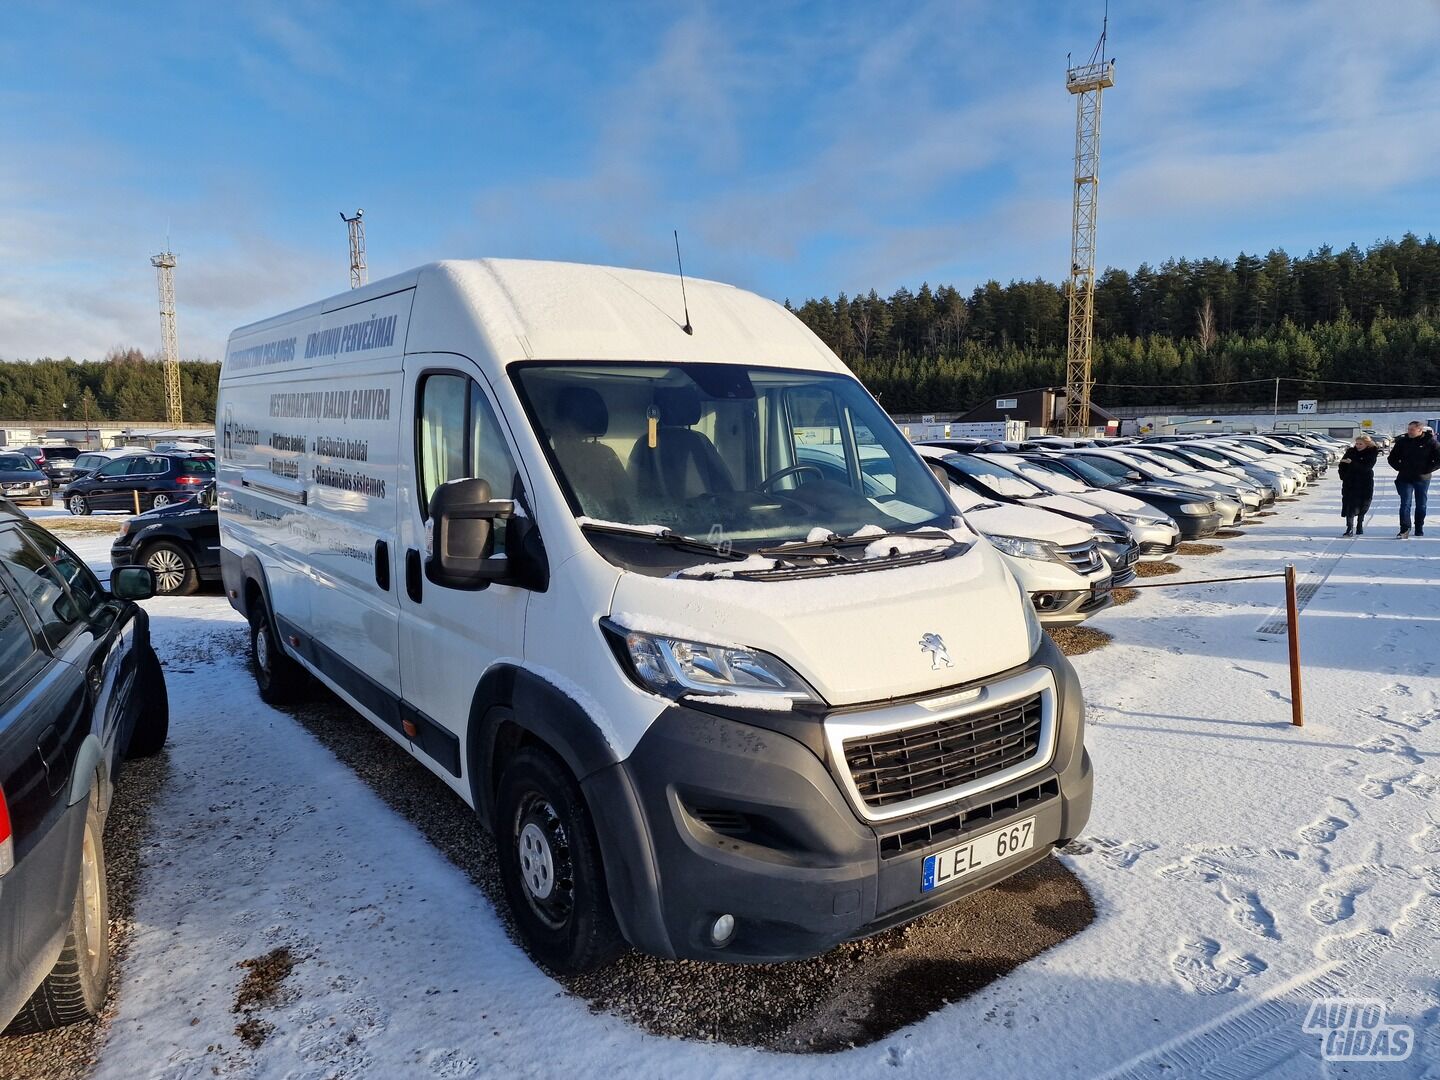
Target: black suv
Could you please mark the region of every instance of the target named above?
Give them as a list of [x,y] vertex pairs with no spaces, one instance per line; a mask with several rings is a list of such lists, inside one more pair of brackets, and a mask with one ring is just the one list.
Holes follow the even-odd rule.
[[214,457],[184,453],[138,453],[117,458],[102,466],[93,473],[68,485],[64,492],[65,502],[72,515],[83,516],[97,510],[126,510],[137,513],[183,501],[215,478]]
[[146,566],[155,574],[155,593],[162,595],[184,595],[194,592],[200,583],[220,581],[218,514],[215,509],[215,486],[212,482],[188,500],[159,508],[131,518],[112,544],[111,561],[114,568],[136,565]]
[[[40,463],[43,470],[57,488],[62,486],[74,478],[75,464],[81,453],[79,447],[63,446],[41,448],[43,459]],[[26,454],[34,457],[27,447]]]
[[108,590],[70,550],[33,522],[0,517],[0,1027],[11,1033],[28,1033],[96,1016],[105,1000],[109,972],[108,912],[102,830],[124,756],[152,755],[162,747],[168,734],[168,700],[161,667],[150,643],[148,615],[133,602],[152,594],[151,571],[136,566],[114,573]]

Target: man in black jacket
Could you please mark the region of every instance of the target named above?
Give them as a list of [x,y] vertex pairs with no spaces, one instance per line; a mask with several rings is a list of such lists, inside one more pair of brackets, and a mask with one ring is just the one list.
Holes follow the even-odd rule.
[[1440,447],[1433,433],[1418,420],[1409,423],[1406,434],[1396,438],[1387,459],[1390,465],[1397,470],[1396,487],[1400,497],[1400,530],[1397,538],[1406,539],[1410,536],[1412,502],[1414,510],[1415,536],[1422,536],[1426,514],[1428,490],[1431,475],[1440,463]]

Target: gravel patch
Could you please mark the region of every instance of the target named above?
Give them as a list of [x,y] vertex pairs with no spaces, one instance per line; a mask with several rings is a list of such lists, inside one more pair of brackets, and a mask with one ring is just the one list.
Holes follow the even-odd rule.
[[103,518],[85,517],[47,517],[40,520],[46,529],[59,535],[94,534],[117,534],[128,519],[120,517]]
[[1138,563],[1135,568],[1138,577],[1156,577],[1170,575],[1180,572],[1180,566],[1166,561],[1160,562]]
[[1228,539],[1241,537],[1247,534],[1243,530],[1232,528],[1225,528],[1217,531],[1214,536],[1219,539]]
[[[823,1052],[871,1042],[979,989],[1090,924],[1095,910],[1078,879],[1059,860],[1043,861],[996,888],[968,897],[913,923],[837,949],[814,959],[774,965],[731,965],[659,959],[630,951],[599,972],[558,981],[597,1012],[613,1014],[658,1035],[798,1052]],[[471,810],[452,791],[342,702],[317,688],[315,699],[290,714],[418,829],[486,894],[503,924],[514,935],[498,874],[494,843]]]
[[1221,545],[1190,542],[1185,542],[1180,544],[1178,551],[1180,555],[1205,555],[1216,554],[1224,550]]
[[149,813],[155,797],[168,778],[169,764],[165,751],[153,757],[125,762],[103,835],[109,899],[109,926],[111,958],[111,977],[107,1002],[99,1019],[33,1035],[0,1037],[0,1080],[79,1080],[89,1074],[112,1018],[125,973],[125,957],[133,922],[134,901],[139,874],[139,853],[149,832]]
[[1139,589],[1122,587],[1113,590],[1112,595],[1114,606],[1121,606],[1129,603],[1139,596]]
[[1045,630],[1060,648],[1063,654],[1067,656],[1081,655],[1104,647],[1114,640],[1110,634],[1087,626],[1051,627]]

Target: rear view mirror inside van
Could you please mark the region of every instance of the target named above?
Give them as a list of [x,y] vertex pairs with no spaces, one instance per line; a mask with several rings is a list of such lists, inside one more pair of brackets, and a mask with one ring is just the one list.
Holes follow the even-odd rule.
[[493,555],[494,539],[492,522],[510,517],[515,506],[511,500],[492,500],[489,482],[476,477],[448,482],[439,486],[432,495],[430,509],[433,543],[426,564],[426,575],[433,584],[455,589],[478,589],[504,577],[508,571],[507,558]]

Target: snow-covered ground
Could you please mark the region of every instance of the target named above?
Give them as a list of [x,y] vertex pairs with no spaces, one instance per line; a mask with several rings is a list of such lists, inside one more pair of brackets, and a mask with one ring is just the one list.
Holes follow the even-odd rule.
[[[483,894],[299,725],[260,703],[238,647],[241,624],[219,595],[149,602],[162,655],[171,655],[171,782],[157,799],[117,1018],[102,1051],[99,1077],[549,1076],[750,1077],[910,1075],[920,1077],[1163,1075],[1436,1077],[1440,1070],[1440,670],[1440,538],[1394,542],[1390,496],[1365,538],[1340,540],[1336,482],[1300,503],[1288,503],[1213,556],[1184,559],[1183,579],[1273,570],[1292,560],[1316,588],[1302,619],[1307,726],[1291,728],[1285,637],[1260,631],[1283,598],[1277,580],[1150,591],[1093,621],[1116,641],[1076,660],[1086,689],[1098,786],[1085,853],[1063,856],[1094,895],[1099,913],[1092,927],[974,995],[867,1047],[820,1058],[659,1039],[591,1010],[537,970],[508,938]],[[1346,1066],[1320,1061],[1320,1037],[1301,1031],[1310,1001],[1330,995],[1381,999],[1418,1040],[1406,1062]],[[276,1030],[255,1052],[232,1035],[239,961],[288,943],[302,957],[278,1006],[261,1013]],[[74,547],[103,568],[110,538],[78,537]]]

